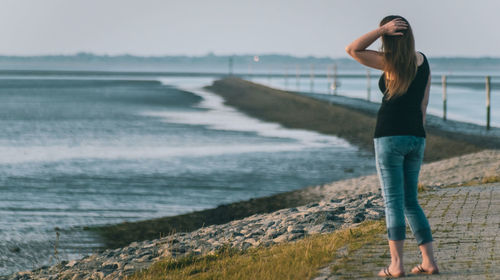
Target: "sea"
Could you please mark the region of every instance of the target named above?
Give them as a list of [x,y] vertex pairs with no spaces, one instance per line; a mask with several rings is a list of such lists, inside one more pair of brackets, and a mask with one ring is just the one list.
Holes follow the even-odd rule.
[[176,215],[252,198],[265,196],[374,172],[373,157],[340,138],[305,130],[287,129],[278,124],[260,121],[225,105],[222,98],[201,88],[211,83],[213,79],[188,77],[139,79],[132,77],[73,77],[65,73],[64,77],[0,77],[0,275],[56,263],[61,260],[80,258],[93,252],[103,244],[98,237],[82,229],[86,226],[93,226]]
[[[80,68],[65,64],[56,67],[45,61],[37,61],[36,65],[19,67],[3,64],[5,71],[0,72],[0,275],[82,257],[95,252],[104,245],[100,237],[83,228],[183,214],[233,202],[271,195],[348,178],[375,173],[374,156],[341,138],[306,130],[286,128],[278,124],[259,120],[226,105],[221,97],[202,88],[219,77],[192,75],[185,71],[178,75],[165,75],[158,71],[158,65],[144,66],[138,71],[119,73],[123,65],[115,65],[112,74],[107,73],[108,68],[86,66]],[[484,124],[484,92],[478,72],[474,72],[477,84],[463,83],[463,79],[449,85],[449,118]],[[338,94],[379,102],[380,96],[376,86],[378,73],[372,72],[369,80],[364,76],[366,69],[349,70],[363,76],[338,80]],[[291,75],[287,79],[262,76],[248,79],[273,87],[301,91],[311,90],[331,95],[331,80],[318,78],[312,86],[309,78],[296,78]],[[439,115],[441,88],[439,84],[431,86],[430,112]],[[492,108],[500,108],[500,99],[497,89],[493,88]],[[500,126],[500,116],[493,114],[493,125]],[[248,74],[246,64],[240,68],[240,75]],[[156,69],[157,74],[142,74],[148,69]],[[366,84],[371,84],[369,97]],[[255,65],[252,71],[259,71]]]

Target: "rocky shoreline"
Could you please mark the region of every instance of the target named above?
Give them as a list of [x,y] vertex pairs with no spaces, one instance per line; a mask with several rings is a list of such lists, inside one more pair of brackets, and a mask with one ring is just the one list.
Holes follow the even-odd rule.
[[[271,88],[234,77],[229,77],[217,81],[204,88],[224,98],[227,105],[235,107],[240,111],[260,119],[279,123],[287,127],[306,129],[339,136],[358,144],[361,150],[369,153],[373,146],[372,131],[375,124],[375,116],[378,104],[357,99],[323,94],[311,96],[304,93],[287,92]],[[306,188],[253,199],[220,205],[214,208],[191,212],[185,214],[140,221],[122,223],[87,228],[94,231],[102,238],[106,248],[112,249],[125,246],[132,242],[153,239],[166,233],[179,232],[189,232],[204,226],[215,224],[223,224],[233,220],[245,218],[253,214],[268,213],[285,208],[295,207],[318,201],[323,197],[321,193],[309,191],[310,186]],[[436,125],[438,117],[428,116],[430,132],[427,139],[424,163],[477,152],[484,149],[499,148],[500,138],[499,129],[492,129],[486,133],[484,129],[462,123],[453,125],[450,121]],[[376,189],[365,189],[370,192]]]
[[[339,229],[355,225],[363,221],[380,219],[384,217],[383,203],[376,174],[352,179],[344,180],[307,189],[323,197],[320,201],[297,207],[288,208],[265,214],[257,214],[221,225],[213,225],[190,232],[181,232],[154,240],[132,243],[125,247],[116,249],[110,249],[100,253],[91,255],[79,260],[64,261],[57,265],[43,267],[30,271],[19,272],[0,279],[120,279],[141,269],[149,267],[153,262],[169,256],[176,258],[190,254],[210,254],[226,244],[241,249],[257,246],[267,246],[277,243],[297,240],[311,234],[332,232]],[[420,178],[421,184],[429,190],[437,189],[450,185],[481,179],[500,174],[500,150],[486,150],[481,152],[462,156],[423,165]]]
[[[277,243],[297,240],[311,234],[331,232],[343,228],[355,225],[365,220],[381,219],[383,215],[383,203],[376,174],[339,181],[319,186],[315,186],[291,192],[282,196],[289,199],[288,205],[302,201],[308,201],[301,206],[287,207],[267,213],[256,214],[222,224],[211,225],[187,232],[180,232],[158,239],[131,243],[127,246],[115,249],[110,249],[86,257],[79,260],[63,261],[57,265],[40,267],[34,270],[20,272],[5,276],[0,276],[0,279],[120,279],[141,269],[146,268],[159,259],[170,256],[179,257],[191,254],[201,254],[212,253],[226,244],[242,249],[257,246],[265,246]],[[459,184],[500,174],[500,150],[485,150],[473,153],[478,147],[462,143],[456,146],[449,145],[454,154],[466,154],[422,165],[420,184],[429,190],[438,189],[447,185]],[[449,142],[441,142],[429,152],[441,152],[439,157],[451,155],[438,149]],[[362,138],[356,132],[346,131],[352,134],[352,138]],[[367,130],[362,126],[359,131]],[[457,151],[455,147],[464,147]],[[283,197],[278,195],[275,199]]]
[[57,265],[44,267],[30,271],[19,272],[3,279],[122,279],[140,269],[149,267],[152,263],[166,257],[180,257],[190,254],[200,255],[213,253],[226,244],[242,250],[255,246],[265,246],[300,239],[310,234],[321,233],[328,233],[338,229],[357,224],[365,220],[380,219],[383,215],[383,202],[380,193],[368,193],[339,197],[335,199],[313,203],[304,206],[282,209],[269,214],[256,214],[243,219],[232,221],[226,224],[204,227],[189,233],[178,233],[159,239],[132,243],[128,246],[91,255],[79,260],[64,261]]

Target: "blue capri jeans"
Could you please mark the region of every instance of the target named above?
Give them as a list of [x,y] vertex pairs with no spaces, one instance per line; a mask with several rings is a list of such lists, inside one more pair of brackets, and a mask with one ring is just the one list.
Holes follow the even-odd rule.
[[388,237],[389,240],[404,240],[406,232],[405,216],[415,237],[418,245],[433,241],[429,223],[421,207],[418,202],[417,193],[418,178],[425,147],[425,138],[408,135],[399,135],[374,138],[375,151],[377,172],[379,177],[385,205],[386,220]]

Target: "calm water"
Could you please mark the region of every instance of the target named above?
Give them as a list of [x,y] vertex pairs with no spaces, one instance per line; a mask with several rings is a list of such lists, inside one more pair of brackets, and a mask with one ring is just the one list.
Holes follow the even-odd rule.
[[[0,269],[0,275],[52,263],[59,259],[78,258],[90,253],[101,244],[98,238],[80,230],[83,226],[131,221],[178,214],[213,207],[221,204],[263,196],[375,172],[373,158],[341,139],[302,130],[286,129],[278,125],[253,119],[223,104],[223,99],[199,88],[212,79],[188,78],[152,78],[144,81],[136,77],[65,77],[8,76],[0,77]],[[54,251],[57,230],[60,234],[57,256]]]

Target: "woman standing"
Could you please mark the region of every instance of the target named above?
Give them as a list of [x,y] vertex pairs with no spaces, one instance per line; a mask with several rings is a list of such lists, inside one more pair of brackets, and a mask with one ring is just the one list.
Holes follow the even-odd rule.
[[[384,199],[387,228],[391,258],[391,264],[379,272],[378,276],[389,277],[399,277],[405,275],[403,264],[403,245],[406,231],[405,216],[408,221],[422,254],[422,263],[413,268],[411,272],[416,273],[434,274],[439,273],[433,252],[431,229],[427,219],[417,200],[417,191],[418,177],[424,152],[426,135],[424,127],[426,111],[429,97],[430,79],[430,70],[426,57],[421,53],[415,51],[414,40],[411,28],[407,20],[399,16],[386,16],[380,23],[379,28],[365,34],[346,47],[346,51],[361,64],[384,71],[379,81],[379,86],[384,95],[381,106],[378,112],[374,138],[376,165]],[[365,49],[381,36],[382,48],[380,52]]]

